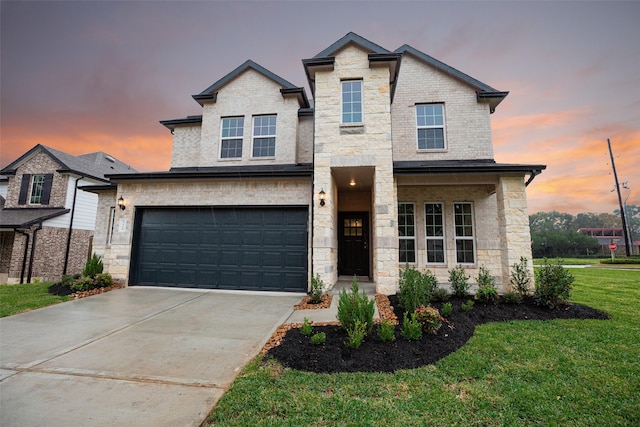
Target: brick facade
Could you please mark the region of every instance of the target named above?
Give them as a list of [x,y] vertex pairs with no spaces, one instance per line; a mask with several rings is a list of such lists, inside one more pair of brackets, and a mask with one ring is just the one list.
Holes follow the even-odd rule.
[[50,198],[48,205],[36,205],[36,207],[65,207],[69,176],[56,171],[62,167],[48,155],[41,151],[37,151],[34,156],[18,168],[15,175],[9,177],[7,192],[7,198],[4,208],[24,208],[35,207],[28,203],[23,206],[18,203],[23,174],[53,174],[53,180]]

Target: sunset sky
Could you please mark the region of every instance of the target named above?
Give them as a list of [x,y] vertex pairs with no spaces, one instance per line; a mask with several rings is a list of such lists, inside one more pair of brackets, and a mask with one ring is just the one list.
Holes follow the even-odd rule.
[[611,138],[619,179],[630,187],[628,204],[640,204],[640,2],[173,2],[169,1],[107,2],[34,2],[0,2],[0,91],[0,166],[5,166],[39,142],[75,155],[102,150],[142,171],[167,170],[170,166],[172,135],[157,121],[201,113],[201,107],[191,98],[249,58],[298,86],[307,86],[301,59],[311,58],[351,30],[391,51],[406,43],[497,89],[511,92],[492,116],[495,158],[498,162],[547,164],[547,168],[528,188],[529,212],[557,210],[574,214],[581,212],[611,212],[618,207],[606,138]]

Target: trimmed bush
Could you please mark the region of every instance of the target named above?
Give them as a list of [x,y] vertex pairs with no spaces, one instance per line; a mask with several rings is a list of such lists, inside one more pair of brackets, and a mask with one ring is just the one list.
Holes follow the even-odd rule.
[[528,261],[526,257],[521,257],[519,263],[515,263],[511,266],[510,283],[513,288],[513,290],[523,296],[527,295],[531,290],[531,279],[528,267]]
[[434,293],[437,288],[437,280],[434,274],[429,269],[423,273],[412,267],[407,266],[404,270],[400,270],[400,276],[398,298],[399,303],[406,311],[411,312],[421,306],[428,305],[431,301]]
[[317,273],[316,276],[311,278],[311,285],[309,293],[310,299],[310,304],[316,304],[320,303],[324,290],[324,283],[320,277]]
[[429,306],[422,306],[415,310],[414,314],[416,319],[421,323],[424,332],[431,334],[437,334],[437,331],[441,328],[442,324],[445,320],[440,314],[437,308]]
[[378,335],[379,339],[383,342],[387,342],[394,341],[396,337],[395,336],[395,326],[391,321],[387,320],[383,320],[380,324],[378,328]]
[[500,299],[501,301],[506,304],[518,304],[522,303],[523,299],[523,297],[520,293],[516,292],[506,292]]
[[310,340],[311,344],[316,345],[324,345],[326,342],[326,336],[325,332],[320,332],[310,337]]
[[304,317],[303,323],[301,327],[300,326],[300,331],[303,335],[307,336],[311,335],[313,330],[311,324],[308,319],[307,317]]
[[467,300],[466,302],[461,304],[461,310],[464,312],[468,312],[472,310],[474,304],[473,300]]
[[347,329],[347,338],[345,341],[345,345],[350,348],[359,348],[367,334],[367,324],[361,322],[357,320],[351,329]]
[[451,285],[453,295],[463,297],[469,295],[468,291],[470,286],[468,281],[470,277],[466,275],[465,270],[460,265],[449,271],[449,282]]
[[82,273],[83,276],[93,277],[103,272],[103,263],[101,259],[98,255],[94,253],[90,259],[86,262],[85,267]]
[[450,298],[450,294],[447,289],[441,288],[437,288],[433,293],[432,298],[432,302],[441,302],[448,301]]
[[453,310],[453,305],[449,302],[447,302],[443,304],[440,311],[441,315],[445,318],[447,318],[452,314]]
[[419,340],[422,336],[422,325],[418,319],[415,312],[411,314],[410,319],[405,311],[401,335],[406,339],[412,341]]
[[366,333],[370,332],[373,326],[373,320],[375,299],[369,299],[363,291],[360,294],[357,280],[354,276],[351,291],[347,292],[344,288],[340,293],[339,297],[337,319],[348,333],[353,330],[357,322],[364,326]]
[[570,295],[570,291],[575,278],[568,270],[562,267],[560,259],[557,259],[555,263],[551,263],[545,258],[543,266],[539,268],[535,271],[535,290],[534,297],[537,304],[553,309],[563,304],[565,304]]
[[475,299],[480,302],[485,303],[489,303],[493,304],[497,303],[498,299],[498,295],[497,290],[495,286],[495,280],[486,267],[481,266],[477,277],[478,289],[475,295]]

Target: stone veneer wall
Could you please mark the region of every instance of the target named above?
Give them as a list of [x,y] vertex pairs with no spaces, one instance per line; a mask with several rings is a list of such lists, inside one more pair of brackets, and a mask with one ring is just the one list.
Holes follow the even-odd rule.
[[[314,213],[313,269],[330,287],[337,282],[337,187],[331,174],[332,168],[369,166],[375,168],[372,192],[373,199],[372,222],[373,267],[372,275],[379,293],[393,293],[397,284],[398,243],[397,236],[397,213],[393,172],[391,128],[389,70],[387,66],[370,67],[367,53],[352,44],[336,52],[334,69],[330,71],[317,71],[315,75],[314,191],[325,189],[327,202],[325,207],[316,206]],[[363,125],[354,125],[341,124],[341,79],[363,79]]]
[[133,226],[137,207],[228,206],[298,206],[309,205],[311,198],[311,184],[309,178],[294,178],[284,179],[261,178],[257,179],[234,180],[234,179],[176,181],[172,182],[153,181],[119,184],[117,195],[122,195],[127,206],[126,210],[116,209],[114,233],[110,247],[106,245],[106,221],[108,217],[109,207],[113,205],[116,192],[105,192],[100,195],[98,219],[96,225],[96,242],[94,247],[97,254],[103,256],[105,267],[115,280],[128,284],[133,236]]

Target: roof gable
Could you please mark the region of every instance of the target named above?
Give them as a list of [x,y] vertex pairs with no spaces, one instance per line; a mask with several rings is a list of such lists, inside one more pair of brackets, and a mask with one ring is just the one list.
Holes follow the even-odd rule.
[[390,51],[364,38],[353,32],[349,32],[340,39],[313,57],[316,58],[322,58],[332,56],[334,56],[336,52],[350,44],[354,44],[362,48],[370,53],[391,53]]
[[58,172],[74,173],[104,181],[109,181],[105,176],[107,174],[116,173],[135,172],[135,170],[128,165],[103,152],[97,152],[76,156],[64,152],[41,144],[38,144],[9,165],[2,169],[1,174],[14,174],[18,167],[19,167],[33,157],[37,152],[43,152],[60,165]]
[[470,86],[476,90],[478,101],[484,100],[488,100],[491,107],[491,112],[493,112],[497,106],[508,94],[508,92],[502,92],[454,68],[407,44],[405,44],[394,51],[403,55],[409,54],[426,64]]
[[283,95],[290,94],[294,94],[298,96],[302,107],[308,107],[309,105],[304,88],[298,87],[274,73],[251,60],[247,60],[242,64],[200,93],[192,96],[202,106],[204,101],[216,101],[218,91],[224,86],[246,71],[251,69],[261,74],[281,86],[281,92]]

